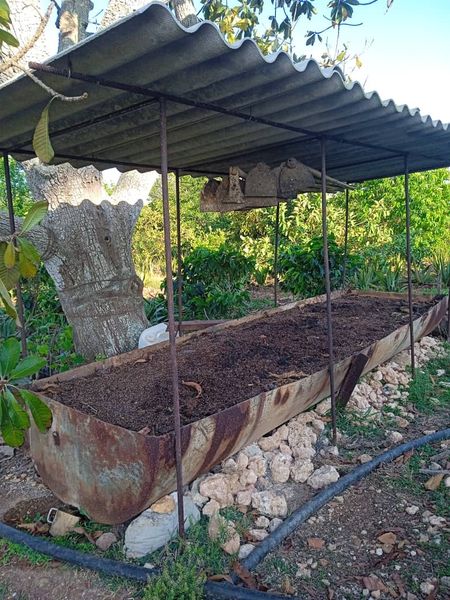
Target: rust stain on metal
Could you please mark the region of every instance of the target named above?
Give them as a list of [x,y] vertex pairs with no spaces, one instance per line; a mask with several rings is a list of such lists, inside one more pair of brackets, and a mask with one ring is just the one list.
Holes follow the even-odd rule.
[[[176,488],[176,481],[173,433],[157,436],[145,435],[107,423],[41,395],[53,411],[53,422],[49,434],[42,434],[33,426],[30,432],[30,445],[33,458],[44,483],[64,502],[83,509],[94,520],[105,523],[120,523],[132,518],[158,499]],[[309,376],[256,396],[182,428],[182,453],[184,482],[188,483],[227,457],[330,395],[328,369],[324,369]],[[406,325],[361,351],[369,358],[362,373],[369,371],[407,347],[409,343],[409,326]],[[447,313],[447,296],[414,322],[414,336],[416,340],[432,331]],[[348,357],[335,365],[336,386],[340,386],[353,358]],[[136,359],[136,351],[109,360],[109,364],[131,362]],[[213,328],[229,328],[230,322]],[[201,333],[184,335],[184,339]],[[70,371],[64,378],[72,378]],[[86,370],[92,373],[92,365]]]

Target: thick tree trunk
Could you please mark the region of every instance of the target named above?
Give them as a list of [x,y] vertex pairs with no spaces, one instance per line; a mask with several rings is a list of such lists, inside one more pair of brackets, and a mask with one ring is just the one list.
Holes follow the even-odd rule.
[[194,25],[199,22],[199,19],[197,18],[195,8],[192,0],[172,0],[172,5],[177,19],[180,23],[186,27],[190,27]]
[[142,292],[142,283],[136,274],[131,256],[131,240],[135,224],[154,175],[150,173],[145,175],[134,173],[122,175],[114,194],[110,198],[103,189],[101,175],[95,168],[89,167],[77,170],[68,165],[54,167],[26,164],[29,186],[34,196],[48,200],[50,210],[42,226],[50,238],[44,251],[42,239],[40,243],[46,268],[55,283],[65,315],[73,327],[75,346],[87,359],[100,355],[110,356],[136,347],[140,333],[147,325],[143,307]]

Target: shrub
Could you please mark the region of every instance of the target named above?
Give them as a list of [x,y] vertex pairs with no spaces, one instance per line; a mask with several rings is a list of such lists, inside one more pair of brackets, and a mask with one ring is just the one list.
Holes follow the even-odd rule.
[[[280,279],[282,287],[296,295],[304,297],[314,296],[325,292],[323,248],[322,237],[314,237],[306,245],[291,245],[282,250],[280,254],[279,267]],[[344,250],[337,245],[334,236],[330,235],[328,242],[331,287],[336,288],[342,285],[344,262]],[[350,279],[355,273],[361,261],[359,257],[348,255],[347,260],[347,275]]]

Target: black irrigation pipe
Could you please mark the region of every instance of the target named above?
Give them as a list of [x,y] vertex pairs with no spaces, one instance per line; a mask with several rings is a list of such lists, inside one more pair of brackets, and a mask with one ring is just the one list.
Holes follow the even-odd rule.
[[[256,547],[249,556],[241,562],[242,566],[250,571],[256,568],[261,561],[287,537],[331,499],[362,479],[381,465],[392,461],[409,451],[427,444],[450,438],[450,427],[402,444],[384,452],[369,462],[362,465],[329,486],[304,505],[295,511],[272,533]],[[30,535],[0,522],[0,536],[12,542],[25,545],[50,557],[112,576],[124,577],[147,583],[149,578],[159,573],[158,569],[149,569],[76,551]],[[291,596],[283,596],[240,587],[226,583],[206,582],[205,587],[206,596],[211,600],[231,599],[237,600],[296,600]],[[239,579],[234,574],[234,580]]]

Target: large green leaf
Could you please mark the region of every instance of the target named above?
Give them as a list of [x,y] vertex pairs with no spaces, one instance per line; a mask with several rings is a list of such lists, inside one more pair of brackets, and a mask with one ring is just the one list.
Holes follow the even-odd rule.
[[18,340],[14,337],[10,337],[3,342],[0,347],[0,376],[3,378],[7,378],[13,369],[15,368],[19,361],[20,357],[20,344]]
[[19,46],[19,42],[12,34],[5,30],[4,29],[0,29],[0,46],[3,42],[4,43],[10,46],[17,47]]
[[33,139],[33,148],[37,156],[43,163],[50,163],[54,156],[54,151],[49,136],[49,111],[51,104],[56,97],[52,97],[42,112],[34,132]]
[[10,18],[10,9],[8,3],[4,0],[0,0],[0,18],[6,20],[4,21],[9,22]]
[[20,361],[19,363],[13,370],[10,375],[11,380],[16,380],[33,375],[46,365],[46,360],[35,356],[29,356]]
[[1,413],[1,419],[0,428],[1,434],[5,443],[10,446],[15,447],[21,446],[24,442],[25,437],[22,429],[16,427],[11,420],[4,396],[3,391],[0,395],[0,403],[2,404]]
[[25,430],[29,428],[30,424],[30,420],[28,414],[24,409],[19,403],[13,394],[7,386],[4,390],[4,396],[8,411],[9,417],[12,423],[16,428]]
[[21,396],[27,405],[32,415],[37,428],[43,433],[51,426],[52,420],[52,413],[46,404],[36,395],[28,390],[20,389],[19,392]]
[[[48,203],[45,201],[41,201],[33,204],[27,213],[21,225],[20,234],[27,233],[34,227],[43,219],[46,214],[48,210]],[[43,162],[50,162],[51,157],[50,160],[44,161],[38,153],[35,148],[36,153]],[[35,132],[36,137],[36,132],[39,126],[39,124]],[[34,144],[34,138],[33,140],[33,146]]]

